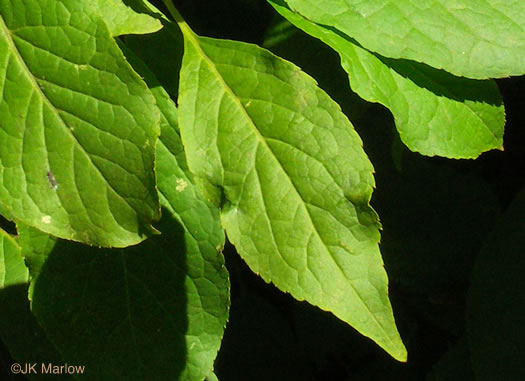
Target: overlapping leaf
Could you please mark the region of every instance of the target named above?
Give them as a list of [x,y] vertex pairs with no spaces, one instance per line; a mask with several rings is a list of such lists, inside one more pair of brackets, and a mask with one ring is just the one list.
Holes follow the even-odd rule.
[[299,68],[259,47],[243,43],[198,37],[178,18],[185,37],[185,50],[181,74],[179,99],[180,126],[189,166],[207,196],[222,207],[221,218],[229,238],[253,271],[295,297],[330,311],[375,341],[397,359],[405,360],[406,352],[396,329],[387,293],[387,280],[378,247],[379,236],[377,216],[369,205],[374,182],[372,173],[373,169],[363,150],[361,141],[338,106]]
[[279,1],[268,0],[275,9],[293,24],[307,33],[325,42],[340,54],[342,67],[348,72],[352,89],[367,101],[380,103],[390,109],[394,117],[401,139],[412,150],[430,156],[436,155],[453,158],[474,158],[488,150],[502,148],[505,118],[503,104],[496,85],[493,81],[479,81],[459,78],[418,63],[404,60],[391,60],[379,57],[362,48],[349,39],[328,28],[316,24],[292,12]]
[[[46,364],[50,363],[57,364],[63,363],[63,359],[49,341],[31,313],[29,308],[28,291],[29,273],[21,253],[21,247],[15,240],[0,229],[0,338],[12,357],[24,367],[24,364]],[[42,380],[50,376],[32,373],[25,376],[31,380]],[[69,375],[63,375],[63,380],[70,380]]]
[[162,28],[162,24],[158,19],[151,16],[151,10],[147,8],[141,0],[88,0],[93,8],[104,20],[110,31],[111,35],[116,36],[127,34],[137,34],[152,33],[157,31]]
[[0,216],[10,221],[13,221],[14,219],[14,218],[5,205],[0,201]]
[[28,270],[24,262],[19,245],[16,242],[9,234],[0,228],[0,289],[13,285],[27,282],[28,278]]
[[31,296],[33,312],[46,334],[58,349],[66,362],[86,365],[86,380],[140,379],[163,380],[168,379],[201,380],[212,367],[224,330],[229,302],[229,283],[220,250],[220,234],[205,229],[215,223],[204,216],[194,219],[195,210],[183,211],[189,224],[183,226],[167,207],[158,228],[164,233],[128,249],[98,249],[61,240],[53,247],[36,278]]
[[504,77],[525,74],[525,2],[518,0],[501,1],[497,0],[476,1],[436,0],[415,1],[411,0],[285,0],[290,7],[313,22],[332,27],[357,41],[365,48],[390,58],[404,58],[425,63],[435,68],[443,69],[456,75],[479,79]]
[[[224,264],[224,259],[221,252],[224,246],[225,238],[224,231],[221,227],[218,208],[204,199],[198,189],[188,168],[181,140],[179,135],[177,109],[168,94],[158,82],[151,71],[131,52],[126,54],[134,67],[146,80],[151,89],[161,112],[161,135],[156,151],[156,164],[157,182],[162,204],[168,214],[174,215],[184,228],[184,237],[187,263],[185,284],[187,297],[187,310],[188,328],[185,333],[187,354],[180,380],[202,380],[213,368],[213,364],[221,343],[228,316],[230,301],[230,289],[229,276]],[[171,232],[163,231],[164,236]]]
[[0,0],[0,91],[0,199],[16,219],[56,236],[97,245],[122,247],[139,242],[150,234],[150,223],[160,215],[153,168],[155,143],[158,135],[159,113],[152,95],[140,78],[125,61],[102,20],[93,12],[88,4],[71,0]]
[[[156,170],[163,208],[163,217],[159,225],[162,235],[151,238],[139,245],[123,250],[97,249],[53,239],[31,228],[20,229],[20,241],[35,280],[32,285],[32,300],[33,312],[49,337],[69,363],[81,363],[86,365],[86,377],[91,380],[134,379],[159,379],[202,380],[212,369],[214,360],[220,345],[228,314],[229,302],[229,281],[221,251],[224,244],[224,233],[220,225],[217,208],[202,199],[186,167],[184,155],[176,127],[177,113],[173,103],[145,67],[130,51],[126,50],[127,57],[154,88],[153,93],[162,112],[162,135],[157,148]],[[57,288],[65,291],[57,294]]]

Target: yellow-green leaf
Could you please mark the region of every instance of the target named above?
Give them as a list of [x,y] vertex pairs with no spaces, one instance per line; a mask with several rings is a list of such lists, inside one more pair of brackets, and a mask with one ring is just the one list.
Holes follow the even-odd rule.
[[142,80],[127,63],[104,23],[88,4],[72,0],[0,0],[0,164],[0,200],[15,219],[55,236],[101,246],[122,247],[140,242],[151,234],[151,221],[158,218],[160,213],[153,168],[155,144],[159,133],[159,112],[152,95]]
[[294,65],[257,46],[238,42],[197,37],[178,16],[185,39],[185,49],[180,80],[179,106],[181,131],[189,166],[204,193],[221,208],[221,219],[230,240],[253,271],[282,290],[331,312],[376,342],[398,360],[406,360],[406,352],[395,325],[387,290],[387,278],[378,247],[379,236],[377,216],[369,204],[374,183],[372,166],[362,148],[362,142],[337,104],[316,85],[315,81]]

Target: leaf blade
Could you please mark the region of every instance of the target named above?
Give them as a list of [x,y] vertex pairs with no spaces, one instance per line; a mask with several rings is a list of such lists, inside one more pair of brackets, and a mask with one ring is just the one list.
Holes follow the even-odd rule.
[[443,69],[456,75],[476,79],[497,78],[525,74],[525,60],[522,53],[525,48],[525,4],[520,1],[503,2],[495,0],[488,0],[483,2],[467,1],[460,4],[450,0],[435,0],[416,3],[406,0],[402,1],[380,0],[367,1],[349,0],[325,0],[321,1],[301,0],[286,0],[290,7],[314,22],[333,27],[358,41],[365,48],[390,58],[404,58],[425,63],[437,69]]
[[15,239],[2,229],[0,229],[0,289],[19,284],[27,283],[29,274],[27,268],[25,265],[23,257],[22,257],[20,248]]
[[325,27],[315,24],[292,12],[279,1],[269,0],[270,4],[284,17],[297,27],[330,46],[340,54],[342,66],[348,74],[352,89],[365,100],[379,103],[390,109],[394,117],[397,129],[403,142],[412,150],[428,156],[436,155],[451,158],[475,158],[484,152],[493,149],[502,149],[505,118],[503,103],[496,84],[492,81],[479,81],[456,77],[413,62],[398,60],[391,60],[379,57],[360,47],[352,41]]
[[158,133],[159,113],[152,96],[137,74],[132,70],[111,38],[104,23],[87,6],[77,2],[49,0],[40,19],[33,10],[43,5],[39,1],[30,2],[36,8],[26,7],[24,2],[0,2],[1,22],[0,51],[2,55],[2,77],[6,78],[2,87],[0,164],[0,197],[9,211],[16,219],[56,236],[102,246],[125,246],[139,242],[152,234],[150,223],[160,215],[153,171],[154,148]]
[[[222,207],[221,219],[229,238],[253,271],[295,297],[329,310],[375,341],[394,357],[402,360],[406,358],[406,352],[396,330],[386,289],[387,281],[377,244],[379,238],[377,217],[369,205],[373,184],[372,167],[361,148],[361,141],[335,103],[316,87],[315,81],[291,64],[258,47],[236,42],[201,38],[184,29],[185,46],[180,85],[180,126],[190,169],[201,182],[201,189],[209,198]],[[321,173],[321,179],[313,177],[314,182],[320,182],[311,188],[303,179],[309,170]],[[286,121],[298,118],[288,131],[279,131]],[[323,205],[327,193],[335,198]],[[341,291],[352,301],[342,302]],[[347,153],[352,159],[340,159]],[[290,237],[293,231],[299,238]],[[309,234],[315,237],[311,244]],[[306,128],[299,128],[304,121]],[[360,281],[352,278],[367,278]]]
[[[28,285],[30,277],[30,273],[24,262],[21,243],[0,229],[0,309],[2,313],[0,317],[0,338],[9,351],[10,355],[20,363],[50,363],[57,364],[64,361],[56,349],[49,341],[31,313],[28,298]],[[32,374],[29,379],[44,379],[36,374]],[[66,380],[74,379],[68,375],[64,375]]]
[[[31,285],[36,315],[48,334],[53,339],[64,354],[65,361],[82,361],[92,378],[107,380],[129,377],[151,378],[151,369],[156,369],[154,379],[202,380],[211,369],[220,345],[228,315],[230,285],[221,250],[224,245],[224,232],[220,225],[217,208],[204,200],[198,191],[187,168],[181,142],[177,130],[177,111],[173,102],[150,70],[125,45],[121,45],[129,61],[151,88],[161,112],[161,137],[156,147],[156,173],[163,214],[159,228],[163,233],[127,250],[99,250],[60,241],[54,250],[45,239],[50,237],[29,228],[20,233],[35,282]],[[67,291],[54,299],[50,290],[67,287]],[[84,349],[71,344],[71,336],[83,341]],[[112,353],[110,348],[116,349],[109,360],[105,359],[105,353]]]
[[152,10],[147,7],[153,7],[150,3],[146,6],[142,1],[133,0],[124,2],[120,0],[90,0],[91,5],[104,20],[112,36],[117,36],[127,34],[145,34],[155,32],[162,28],[161,22],[157,19],[151,16]]

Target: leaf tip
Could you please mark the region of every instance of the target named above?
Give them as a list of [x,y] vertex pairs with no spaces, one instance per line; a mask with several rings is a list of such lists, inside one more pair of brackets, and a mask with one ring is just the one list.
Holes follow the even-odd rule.
[[407,362],[408,354],[406,349],[404,345],[402,343],[401,346],[395,353],[390,353],[392,357],[396,360],[400,362],[405,363]]
[[150,224],[146,224],[144,227],[146,235],[149,236],[157,236],[162,234],[162,232],[157,229],[152,225]]

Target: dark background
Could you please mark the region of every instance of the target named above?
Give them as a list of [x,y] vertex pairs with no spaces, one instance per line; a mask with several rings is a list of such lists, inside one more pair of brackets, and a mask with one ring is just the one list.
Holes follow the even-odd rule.
[[[230,320],[216,365],[217,376],[224,380],[473,380],[466,338],[466,298],[472,266],[497,218],[525,185],[525,77],[496,80],[505,103],[507,124],[505,128],[504,151],[486,152],[476,160],[454,160],[424,157],[408,150],[400,143],[390,112],[384,107],[362,101],[350,91],[347,77],[340,67],[338,55],[322,44],[298,31],[293,31],[289,39],[271,47],[275,53],[295,63],[312,76],[341,106],[363,139],[365,149],[375,167],[377,187],[372,202],[383,223],[382,251],[390,281],[390,296],[399,329],[410,356],[406,365],[394,361],[374,344],[328,313],[295,300],[253,275],[231,246],[226,248],[225,252],[232,281],[232,306]],[[175,5],[189,24],[200,35],[238,40],[264,45],[265,37],[273,26],[281,20],[264,0],[245,0],[208,2],[178,0]],[[401,162],[401,167],[394,165],[394,157]]]
[[[465,336],[466,297],[471,269],[496,219],[525,185],[525,114],[524,109],[525,77],[497,80],[506,107],[505,150],[488,152],[476,160],[453,160],[426,157],[410,152],[400,144],[390,112],[382,106],[366,103],[350,92],[347,75],[340,68],[338,56],[330,49],[299,31],[292,31],[289,39],[271,48],[275,53],[295,63],[312,76],[341,106],[363,139],[365,149],[376,169],[377,186],[372,203],[380,215],[383,226],[381,247],[390,281],[390,296],[399,329],[410,356],[406,364],[396,362],[374,344],[328,313],[296,300],[264,282],[250,271],[231,246],[226,247],[225,254],[232,281],[232,303],[230,319],[216,364],[216,372],[220,380],[425,380],[454,379],[465,381],[473,379]],[[174,4],[192,28],[200,35],[263,44],[267,33],[280,20],[265,0],[177,0]],[[454,357],[453,378],[441,378],[443,356]],[[12,362],[6,349],[0,345],[0,369],[7,369]],[[14,227],[0,220],[0,226],[12,232]],[[9,374],[0,374],[0,379],[18,379]]]

